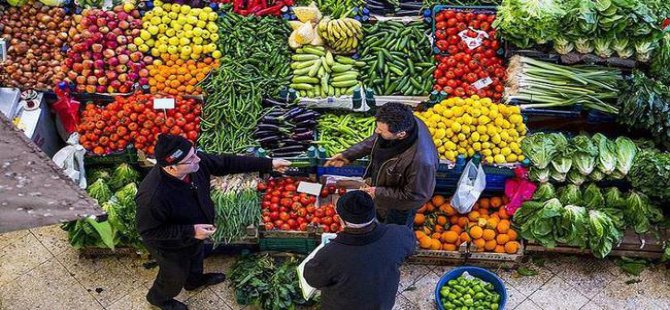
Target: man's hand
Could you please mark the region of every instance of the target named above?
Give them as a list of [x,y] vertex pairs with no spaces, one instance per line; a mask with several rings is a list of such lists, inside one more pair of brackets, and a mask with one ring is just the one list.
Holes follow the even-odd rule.
[[273,170],[277,172],[284,173],[292,163],[289,161],[282,159],[273,159],[272,164],[273,166]]
[[207,224],[195,224],[194,226],[195,234],[194,238],[200,240],[204,240],[208,238],[215,233],[216,229],[217,228],[213,225]]
[[344,157],[341,153],[338,153],[325,163],[325,167],[341,167],[349,164],[350,162],[349,160]]
[[369,194],[372,198],[373,199],[375,199],[376,191],[376,187],[371,187],[367,186],[369,187],[364,187],[360,188],[360,190],[365,192]]

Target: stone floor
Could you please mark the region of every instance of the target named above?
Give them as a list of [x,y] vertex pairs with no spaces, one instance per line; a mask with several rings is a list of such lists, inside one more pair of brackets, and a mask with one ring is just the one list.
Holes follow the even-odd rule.
[[[43,228],[0,234],[0,309],[112,309],[116,310],[151,309],[144,296],[158,270],[143,268],[143,260],[130,258],[80,259],[67,242],[65,233],[55,225]],[[506,283],[509,298],[506,309],[581,309],[585,310],[608,309],[670,309],[670,271],[661,266],[646,269],[638,278],[622,273],[612,260],[598,260],[586,257],[552,256],[543,258],[543,264],[529,266],[539,273],[534,276],[520,276],[515,271],[495,270]],[[401,268],[402,276],[395,309],[435,309],[433,291],[440,276],[453,267],[406,265]],[[233,290],[226,283],[195,292],[182,292],[178,299],[184,301],[193,309],[246,309],[235,303]],[[205,263],[206,271],[228,271],[235,257],[216,256],[207,259]]]

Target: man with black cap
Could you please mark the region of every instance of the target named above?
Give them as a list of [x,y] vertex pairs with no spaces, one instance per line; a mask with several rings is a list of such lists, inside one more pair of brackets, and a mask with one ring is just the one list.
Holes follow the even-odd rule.
[[435,176],[439,162],[437,151],[431,135],[424,122],[415,117],[410,107],[401,103],[389,102],[377,110],[376,117],[377,126],[374,135],[339,154],[334,155],[325,165],[340,167],[366,156],[370,155],[370,162],[364,174],[368,187],[364,188],[374,199],[379,219],[385,223],[412,226],[416,211],[432,197],[436,183]]
[[350,191],[338,199],[336,209],[344,228],[331,242],[326,245],[304,266],[304,278],[310,286],[321,290],[321,303],[323,309],[392,309],[394,305],[400,277],[399,267],[407,257],[413,254],[416,242],[414,232],[405,225],[385,224],[376,222],[374,202],[368,194],[362,191]]
[[210,177],[237,173],[283,171],[291,164],[286,160],[237,156],[218,156],[197,152],[190,141],[180,136],[162,134],[158,137],[155,149],[157,164],[140,184],[136,198],[137,206],[137,226],[145,246],[157,261],[159,270],[156,280],[146,297],[149,303],[162,309],[187,309],[186,305],[174,299],[182,289],[193,290],[204,286],[216,284],[225,281],[225,275],[221,273],[211,273],[203,274],[203,262],[204,256],[203,241],[211,236],[217,229],[213,225],[215,215],[214,206],[210,196]]

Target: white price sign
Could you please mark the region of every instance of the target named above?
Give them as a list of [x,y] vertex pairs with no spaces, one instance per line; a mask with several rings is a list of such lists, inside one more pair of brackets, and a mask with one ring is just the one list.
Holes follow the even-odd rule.
[[481,79],[472,84],[477,90],[479,90],[488,86],[493,83],[492,79],[490,77],[486,77],[486,78]]
[[175,107],[175,99],[173,98],[155,98],[153,101],[153,105],[154,109],[174,109]]

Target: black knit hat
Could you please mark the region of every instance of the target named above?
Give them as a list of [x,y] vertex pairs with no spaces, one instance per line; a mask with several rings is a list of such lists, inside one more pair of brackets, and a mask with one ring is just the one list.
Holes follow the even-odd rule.
[[174,165],[178,163],[187,156],[193,145],[190,141],[178,135],[160,134],[157,140],[154,151],[156,159],[159,165],[163,167]]
[[346,222],[354,224],[363,224],[372,221],[376,216],[374,203],[370,195],[362,191],[357,190],[348,192],[339,198],[337,202],[336,210],[340,217]]

